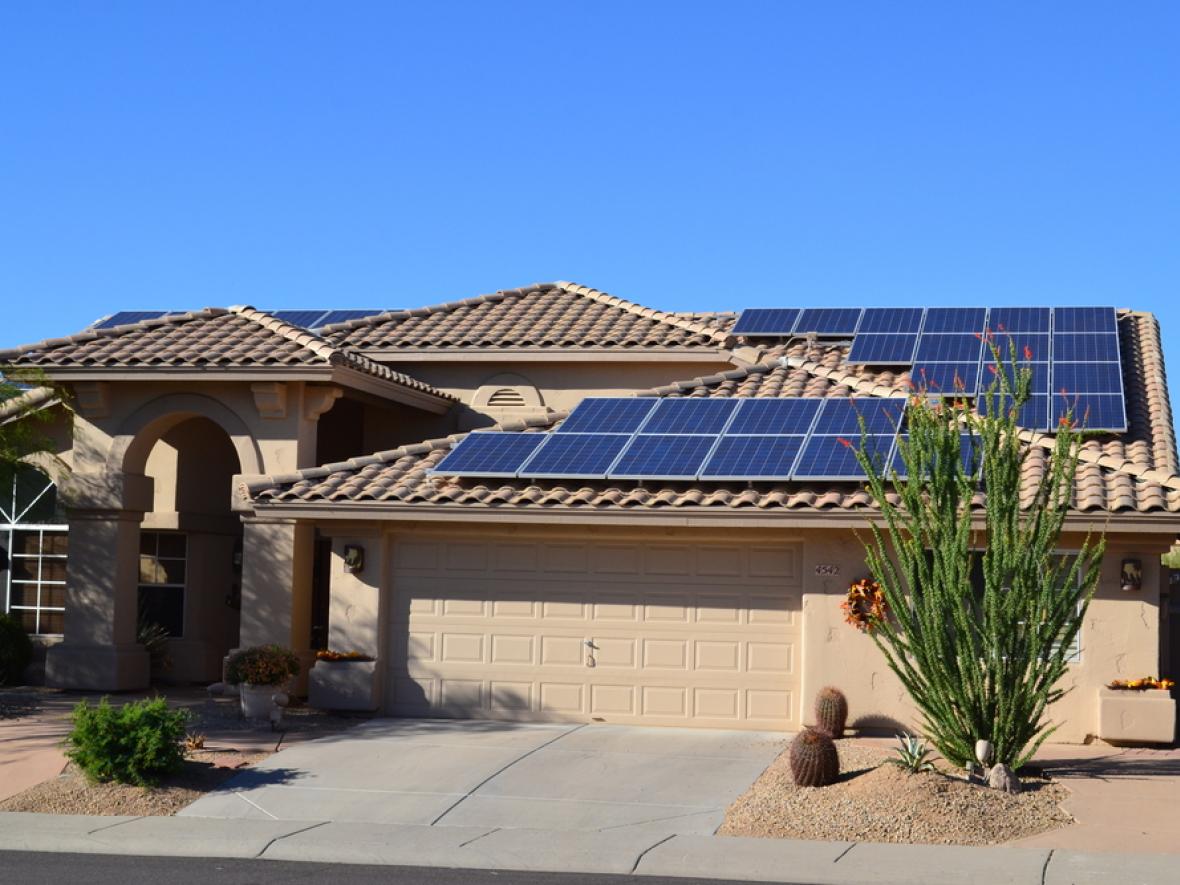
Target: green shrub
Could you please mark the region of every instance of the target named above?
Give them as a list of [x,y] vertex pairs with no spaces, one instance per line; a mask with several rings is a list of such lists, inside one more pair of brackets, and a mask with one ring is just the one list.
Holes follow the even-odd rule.
[[289,649],[276,645],[266,645],[244,649],[231,656],[227,664],[227,679],[230,684],[244,683],[263,686],[280,686],[292,677],[298,675],[300,668],[298,657]]
[[33,649],[32,643],[19,621],[9,615],[0,613],[0,685],[20,684],[24,670],[31,660]]
[[188,710],[170,709],[165,699],[157,698],[130,703],[114,708],[105,696],[96,707],[83,700],[74,709],[72,716],[73,728],[67,739],[67,755],[92,780],[154,786],[163,775],[177,770],[183,762]]

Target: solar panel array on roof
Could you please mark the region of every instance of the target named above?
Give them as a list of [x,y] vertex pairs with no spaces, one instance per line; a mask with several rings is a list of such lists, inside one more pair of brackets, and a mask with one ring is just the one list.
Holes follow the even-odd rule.
[[[443,474],[492,477],[514,476],[558,479],[713,480],[756,480],[806,478],[853,480],[865,478],[854,453],[864,427],[867,443],[881,465],[886,465],[904,416],[905,398],[660,399],[628,398],[588,398],[576,407],[560,428],[549,434],[508,434],[486,431],[469,434],[432,472]],[[505,435],[529,438],[519,451],[511,451],[497,438]]]
[[176,311],[122,311],[111,315],[91,325],[91,329],[105,329],[140,322],[145,320],[154,319],[169,315],[181,313]]

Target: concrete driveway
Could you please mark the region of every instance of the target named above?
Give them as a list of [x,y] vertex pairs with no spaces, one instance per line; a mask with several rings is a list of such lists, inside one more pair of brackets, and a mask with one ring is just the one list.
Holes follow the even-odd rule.
[[657,829],[672,833],[712,833],[721,824],[725,808],[750,785],[785,746],[782,733],[646,728],[600,725],[518,724],[497,722],[384,719],[367,722],[341,735],[316,740],[284,750],[228,782],[225,788],[193,803],[180,815],[201,817],[363,822],[392,824],[564,830]]

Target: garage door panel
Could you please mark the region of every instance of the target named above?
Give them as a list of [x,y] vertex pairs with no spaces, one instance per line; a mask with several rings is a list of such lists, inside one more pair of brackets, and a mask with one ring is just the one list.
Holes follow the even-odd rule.
[[[424,545],[394,561],[413,565],[396,568],[388,626],[391,669],[386,707],[397,714],[785,729],[796,728],[799,585],[793,580],[798,555],[792,550],[616,544],[535,544],[514,541],[507,557],[490,542],[482,553],[457,543],[433,559]],[[538,568],[526,579],[506,578],[503,565],[528,563],[531,549]],[[468,564],[485,560],[485,572],[456,567],[451,554],[457,550]],[[573,569],[556,580],[559,568]]]

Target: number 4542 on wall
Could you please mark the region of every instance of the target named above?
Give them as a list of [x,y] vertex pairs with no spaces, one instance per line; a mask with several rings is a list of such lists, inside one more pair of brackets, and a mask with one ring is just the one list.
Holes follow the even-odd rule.
[[839,575],[839,566],[830,564],[819,564],[815,566],[815,574],[818,576],[835,576]]

